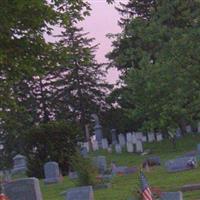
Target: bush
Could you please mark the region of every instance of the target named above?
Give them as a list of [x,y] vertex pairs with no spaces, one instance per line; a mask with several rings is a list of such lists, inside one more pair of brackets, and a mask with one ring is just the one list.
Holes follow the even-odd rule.
[[97,180],[96,178],[98,174],[98,170],[92,165],[91,160],[87,158],[83,158],[79,153],[76,153],[75,155],[71,157],[71,166],[78,174],[78,184],[81,186],[89,185],[93,185],[93,186],[97,184]]
[[25,136],[24,134],[25,145],[24,147],[28,162],[28,175],[36,177],[43,177],[43,166],[45,162],[50,161],[54,161],[58,162],[62,172],[65,175],[68,170],[70,157],[74,154],[77,142],[80,137],[80,130],[75,124],[67,122],[61,121],[55,121],[33,127]]

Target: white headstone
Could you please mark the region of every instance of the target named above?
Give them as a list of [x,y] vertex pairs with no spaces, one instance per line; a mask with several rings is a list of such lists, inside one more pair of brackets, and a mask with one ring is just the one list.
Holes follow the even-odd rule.
[[137,140],[142,140],[143,136],[143,133],[141,132],[137,132],[136,135]]
[[116,143],[115,148],[116,153],[122,153],[121,145],[117,144]]
[[135,133],[133,133],[132,136],[132,143],[135,144],[136,144],[137,140]]
[[155,140],[155,136],[154,133],[148,133],[148,140],[149,142],[153,142]]
[[143,146],[142,142],[138,140],[136,144],[136,152],[139,152],[137,153],[143,152]]
[[129,153],[133,153],[134,151],[134,147],[132,143],[131,142],[127,142],[126,147],[127,145],[127,152]]
[[158,142],[163,140],[163,138],[162,133],[156,133],[156,138]]
[[121,146],[122,147],[124,147],[126,143],[125,138],[126,137],[122,134],[120,134],[118,135],[119,143]]
[[142,142],[147,142],[147,137],[145,136],[142,137]]
[[127,142],[132,143],[132,134],[130,132],[126,134],[126,136]]
[[95,151],[99,150],[98,142],[95,140],[94,141],[93,139],[92,144],[93,151]]
[[108,141],[105,137],[103,140],[102,138],[102,148],[104,149],[108,149]]

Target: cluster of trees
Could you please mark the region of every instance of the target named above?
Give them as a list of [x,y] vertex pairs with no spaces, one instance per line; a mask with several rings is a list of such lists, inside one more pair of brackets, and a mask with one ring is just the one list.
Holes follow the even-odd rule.
[[121,88],[116,90],[113,94],[113,102],[117,102],[120,106],[120,108],[136,128],[141,128],[148,131],[155,130],[170,130],[179,127],[183,130],[187,124],[195,123],[199,120],[200,94],[199,90],[200,86],[200,56],[199,52],[200,44],[200,13],[200,2],[196,0],[129,0],[127,4],[122,3],[118,10],[121,14],[120,24],[123,30],[122,33],[115,36],[113,43],[114,49],[106,56],[111,60],[111,65],[117,67],[121,72]]
[[[11,158],[17,153],[27,154],[27,156],[32,163],[36,160],[46,162],[49,158],[54,159],[55,155],[59,155],[59,151],[55,154],[55,148],[51,149],[46,144],[47,140],[57,143],[62,137],[57,142],[50,132],[46,135],[45,127],[48,131],[52,126],[51,121],[62,121],[60,129],[65,133],[68,138],[63,138],[65,143],[61,146],[69,147],[71,151],[77,140],[70,139],[70,131],[74,132],[79,136],[78,131],[68,128],[64,129],[63,120],[69,126],[74,127],[75,123],[80,133],[84,136],[85,126],[89,121],[91,113],[99,113],[107,107],[105,102],[106,94],[111,87],[104,81],[105,73],[103,64],[99,64],[95,59],[95,51],[99,46],[94,44],[94,38],[89,38],[82,28],[78,28],[78,23],[90,14],[90,4],[83,0],[29,0],[15,1],[11,3],[6,0],[0,1],[0,117],[1,131],[0,135],[1,147],[1,151],[0,156],[2,161],[1,165],[12,164]],[[46,36],[52,37],[56,37],[56,42],[47,42]],[[60,33],[54,33],[56,27],[59,27]],[[40,142],[43,142],[43,148],[47,148],[46,151],[41,148]],[[30,129],[32,127],[36,132],[34,135]],[[56,135],[55,125],[52,131]],[[33,149],[36,153],[31,157]],[[38,127],[41,137],[38,137]],[[39,155],[42,150],[45,155]],[[46,137],[46,141],[42,137]]]

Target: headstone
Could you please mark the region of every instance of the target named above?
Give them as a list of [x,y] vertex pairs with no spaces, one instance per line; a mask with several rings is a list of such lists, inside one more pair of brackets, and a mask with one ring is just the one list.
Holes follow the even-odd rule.
[[147,165],[147,163],[149,167],[153,166],[157,166],[161,165],[160,157],[158,156],[151,156],[153,157],[149,157],[146,159],[145,160],[143,163],[143,167]]
[[142,142],[147,142],[147,137],[145,136],[142,137]]
[[197,132],[200,133],[200,123],[199,121],[197,127],[198,125],[197,129]]
[[127,143],[132,143],[132,134],[131,133],[127,133],[126,136]]
[[154,133],[148,133],[148,140],[149,142],[153,142],[155,140],[155,136]]
[[126,143],[125,138],[123,134],[120,134],[118,135],[119,143],[121,146],[122,147],[124,147]]
[[180,128],[177,128],[176,133],[176,138],[181,138],[182,134],[182,132]]
[[122,149],[120,145],[118,144],[116,144],[115,147],[115,152],[119,154],[122,153]]
[[186,132],[188,133],[192,133],[192,127],[189,125],[188,125],[184,128],[186,128]]
[[103,136],[102,131],[102,125],[101,127],[100,122],[98,116],[95,114],[93,114],[91,115],[95,123],[94,130],[94,134],[95,132],[96,139],[99,145],[101,146],[102,138],[102,134]]
[[164,192],[163,194],[162,192],[161,199],[162,200],[183,200],[183,197],[182,192]]
[[3,176],[2,174],[3,178],[3,182],[10,182],[12,180],[11,175],[11,171],[9,170],[3,170]]
[[95,151],[99,150],[99,146],[97,141],[95,140],[93,140],[92,143],[92,147],[93,151]]
[[196,168],[197,166],[197,161],[196,157],[182,157],[172,160],[170,160],[165,163],[166,170],[169,172],[175,172],[187,170]]
[[9,200],[42,200],[42,195],[40,189],[39,180],[35,178],[27,178],[23,179],[20,179],[4,184],[4,190],[7,197],[8,195]]
[[78,173],[76,172],[69,172],[68,177],[72,180],[79,178],[78,177]]
[[59,167],[57,162],[51,162],[53,161],[45,163],[44,168],[45,180],[43,181],[47,184],[56,183],[61,181],[61,179]]
[[138,153],[142,153],[143,151],[143,146],[142,142],[138,140],[136,144],[136,152]]
[[72,188],[68,190],[66,195],[65,200],[94,200],[94,197],[93,190],[92,186],[82,186],[84,187],[80,187]]
[[117,144],[117,138],[116,129],[111,129],[112,143],[113,145]]
[[25,156],[19,154],[17,155],[13,158],[14,167],[13,165],[12,173],[14,174],[20,172],[26,172],[27,168],[26,160]]
[[88,156],[88,152],[86,147],[81,147],[80,152],[80,153],[83,157],[87,157]]
[[143,133],[141,132],[137,132],[136,135],[137,140],[142,140],[143,136]]
[[159,142],[163,140],[163,138],[162,133],[156,133],[156,140]]
[[134,151],[134,147],[132,143],[128,142],[127,141],[126,147],[127,145],[127,152],[129,153],[133,153]]
[[107,169],[107,165],[106,158],[105,156],[98,156],[94,158],[94,163],[97,168],[98,168],[100,173],[103,174],[105,173]]
[[138,143],[137,142],[136,134],[134,133],[132,133],[132,143],[134,144]]
[[102,148],[104,149],[108,149],[108,141],[105,137],[103,140],[102,138]]
[[88,153],[90,149],[89,142],[84,142],[83,145],[83,147],[85,147]]
[[181,191],[184,192],[190,191],[189,192],[191,191],[200,190],[200,184],[199,183],[197,184],[188,184],[181,187]]

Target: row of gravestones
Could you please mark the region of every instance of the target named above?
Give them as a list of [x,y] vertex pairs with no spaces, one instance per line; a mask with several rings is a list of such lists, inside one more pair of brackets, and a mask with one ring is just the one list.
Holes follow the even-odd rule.
[[[118,137],[118,141],[116,135],[114,136],[113,132],[112,135],[112,143],[115,147],[115,152],[117,153],[121,153],[123,148],[127,147],[126,148],[128,153],[139,152],[143,152],[143,147],[142,142],[146,142],[161,141],[163,140],[162,134],[160,133],[155,133],[157,134],[152,133],[148,133],[147,136],[147,137],[140,132],[136,132],[138,133],[127,133],[126,136],[126,138],[124,134],[119,134]],[[92,150],[95,151],[100,149],[100,147],[105,150],[112,151],[112,145],[109,145],[108,141],[106,138],[102,138],[100,145],[98,141],[94,140],[91,141]],[[90,151],[90,146],[89,142],[86,142],[81,144],[82,148],[85,148],[86,153]],[[118,142],[119,140],[119,144]]]

